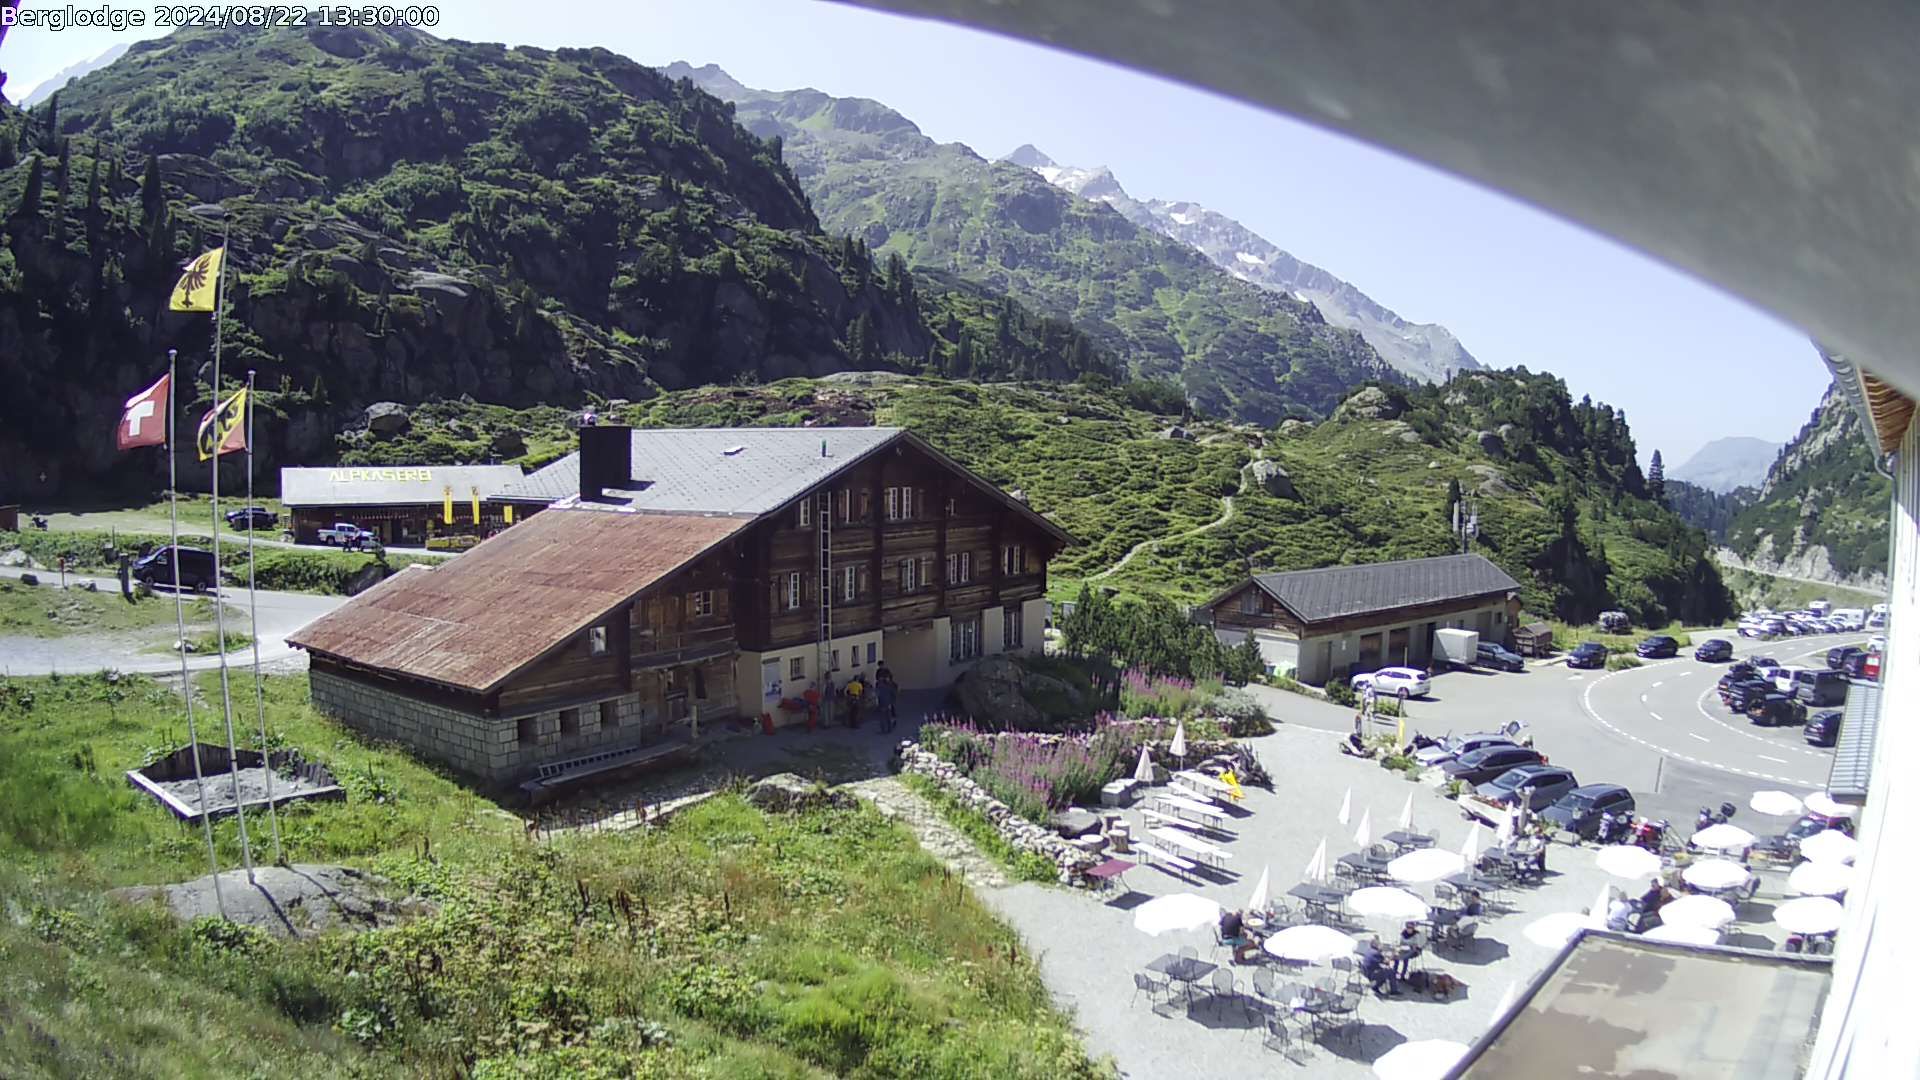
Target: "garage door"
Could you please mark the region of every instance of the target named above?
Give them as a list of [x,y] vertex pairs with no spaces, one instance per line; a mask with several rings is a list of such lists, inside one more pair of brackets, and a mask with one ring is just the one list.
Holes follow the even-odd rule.
[[1265,665],[1270,673],[1279,674],[1298,667],[1299,659],[1299,644],[1297,639],[1255,635]]

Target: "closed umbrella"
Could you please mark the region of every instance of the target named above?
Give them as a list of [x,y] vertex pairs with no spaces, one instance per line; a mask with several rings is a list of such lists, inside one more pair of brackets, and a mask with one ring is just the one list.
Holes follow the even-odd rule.
[[1422,1040],[1402,1043],[1389,1050],[1374,1061],[1373,1072],[1380,1080],[1442,1080],[1459,1062],[1470,1049],[1464,1044],[1448,1040]]
[[1312,858],[1305,870],[1305,880],[1309,882],[1316,882],[1324,880],[1327,870],[1327,843],[1324,836],[1319,843]]
[[1683,880],[1696,888],[1713,891],[1736,888],[1747,884],[1751,877],[1746,868],[1735,862],[1720,858],[1709,858],[1690,864],[1682,873]]
[[1856,871],[1852,866],[1836,861],[1808,861],[1795,868],[1788,878],[1788,888],[1797,893],[1810,896],[1836,896],[1844,893],[1852,886]]
[[1263,945],[1265,951],[1279,959],[1317,963],[1354,954],[1357,944],[1353,937],[1329,927],[1311,924],[1305,924],[1286,928],[1269,937]]
[[1397,857],[1387,864],[1387,873],[1397,881],[1409,884],[1417,884],[1436,881],[1463,871],[1467,865],[1459,853],[1433,848],[1428,848],[1414,851]]
[[1218,922],[1222,909],[1217,902],[1194,894],[1181,893],[1159,897],[1140,905],[1134,912],[1134,926],[1149,935],[1194,930]]
[[1534,921],[1523,930],[1523,935],[1531,942],[1549,948],[1560,948],[1588,926],[1585,914],[1563,912],[1548,915]]
[[1659,908],[1659,916],[1664,924],[1696,926],[1717,930],[1733,922],[1736,917],[1734,910],[1726,901],[1703,895],[1690,895],[1672,901]]
[[1515,815],[1512,811],[1501,815],[1496,827],[1495,840],[1496,845],[1505,845],[1511,842],[1515,836]]
[[1775,790],[1767,790],[1754,793],[1750,800],[1750,808],[1757,813],[1770,816],[1797,817],[1803,812],[1803,804],[1799,798],[1787,792]]
[[1630,879],[1638,879],[1652,876],[1660,871],[1662,863],[1658,855],[1643,848],[1632,845],[1610,845],[1600,849],[1596,862],[1599,868],[1612,876]]
[[1371,842],[1370,808],[1363,812],[1361,822],[1354,836],[1355,843],[1364,850]]
[[1510,982],[1495,1008],[1489,1020],[1489,1027],[1507,1014],[1517,1002],[1519,987],[1517,982]]
[[1187,750],[1186,738],[1184,730],[1184,720],[1179,720],[1176,725],[1176,732],[1168,751],[1184,765],[1184,760]]
[[1843,917],[1843,907],[1836,901],[1826,897],[1803,897],[1782,903],[1774,911],[1774,922],[1791,933],[1806,934],[1821,934],[1833,932],[1839,928]]
[[1799,840],[1798,849],[1800,854],[1811,860],[1825,862],[1844,862],[1852,860],[1857,852],[1858,842],[1840,831],[1828,829]]
[[1838,802],[1825,792],[1816,792],[1805,798],[1805,807],[1811,813],[1830,818],[1851,818],[1855,813],[1858,807]]
[[1350,786],[1346,791],[1338,815],[1338,823],[1343,826],[1350,824],[1350,815],[1352,794]]
[[1720,932],[1716,929],[1690,925],[1663,924],[1645,932],[1642,937],[1650,940],[1700,946],[1718,945],[1720,941]]
[[1401,888],[1386,886],[1373,886],[1356,890],[1347,897],[1346,904],[1348,910],[1361,916],[1391,919],[1402,921],[1424,919],[1429,915],[1429,904],[1418,896]]
[[1608,885],[1602,885],[1595,899],[1588,909],[1586,924],[1589,928],[1598,929],[1605,929],[1608,911],[1612,898],[1612,887]]
[[1132,778],[1142,784],[1151,784],[1154,780],[1154,771],[1147,747],[1143,743],[1140,756]]
[[1410,790],[1398,819],[1398,827],[1402,830],[1411,830],[1413,826],[1413,798]]
[[1262,872],[1247,905],[1247,911],[1260,912],[1265,910],[1268,903],[1270,883],[1269,867],[1263,866]]
[[1464,862],[1469,866],[1475,864],[1479,855],[1481,826],[1477,820],[1470,824],[1461,852]]
[[1696,847],[1709,850],[1729,851],[1749,848],[1755,841],[1755,836],[1746,830],[1728,823],[1719,823],[1693,834],[1690,842]]

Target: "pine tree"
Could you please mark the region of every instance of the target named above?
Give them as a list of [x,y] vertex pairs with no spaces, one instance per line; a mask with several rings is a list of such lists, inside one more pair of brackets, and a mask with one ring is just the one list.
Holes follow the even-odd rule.
[[1231,680],[1243,685],[1258,680],[1266,671],[1265,659],[1253,635],[1247,633],[1229,659],[1228,670]]
[[50,135],[56,139],[59,135],[58,106],[59,93],[57,92],[48,98],[45,120],[46,127]]
[[849,326],[846,345],[849,357],[855,364],[869,367],[877,365],[881,358],[881,350],[876,330],[870,313],[863,311]]
[[144,222],[150,234],[158,223],[165,201],[158,161],[158,155],[149,155],[143,176],[140,195]]
[[10,130],[0,128],[0,170],[10,168],[17,163],[16,145]]
[[23,216],[37,214],[42,197],[43,187],[43,158],[35,153],[30,163],[19,213]]
[[93,158],[88,182],[86,208],[90,217],[98,213],[100,204],[101,182],[100,160],[96,149],[96,156]]
[[1655,502],[1664,503],[1665,491],[1664,469],[1661,452],[1656,449],[1653,453],[1646,479],[1649,495]]

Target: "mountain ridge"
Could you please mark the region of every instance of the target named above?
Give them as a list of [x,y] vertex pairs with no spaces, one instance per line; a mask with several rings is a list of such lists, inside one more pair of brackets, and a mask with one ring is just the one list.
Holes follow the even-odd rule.
[[1727,436],[1710,441],[1697,450],[1682,463],[1667,469],[1666,474],[1670,479],[1682,480],[1718,494],[1728,494],[1741,487],[1758,488],[1764,481],[1774,461],[1784,447],[1783,443],[1750,436]]

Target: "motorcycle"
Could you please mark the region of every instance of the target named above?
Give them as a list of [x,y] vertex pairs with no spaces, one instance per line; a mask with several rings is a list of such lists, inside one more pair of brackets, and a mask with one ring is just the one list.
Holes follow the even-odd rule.
[[1629,842],[1657,854],[1662,852],[1667,840],[1667,832],[1670,826],[1666,820],[1653,820],[1637,816],[1632,822]]
[[1340,752],[1345,755],[1365,759],[1373,759],[1377,757],[1378,751],[1374,748],[1365,744],[1364,740],[1356,733],[1350,735],[1339,744]]
[[1631,816],[1624,814],[1617,815],[1610,811],[1603,811],[1596,829],[1595,842],[1601,845],[1609,845],[1627,842],[1632,830]]
[[1717,813],[1710,808],[1702,807],[1696,818],[1695,831],[1697,832],[1717,824],[1728,823],[1734,816],[1736,809],[1732,803],[1726,802],[1721,804]]

